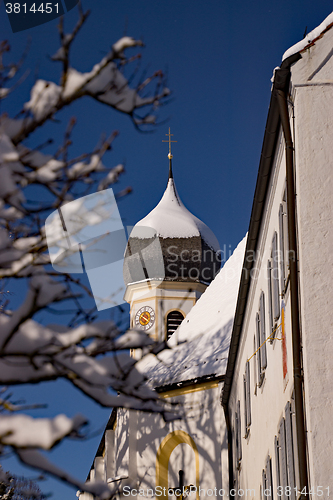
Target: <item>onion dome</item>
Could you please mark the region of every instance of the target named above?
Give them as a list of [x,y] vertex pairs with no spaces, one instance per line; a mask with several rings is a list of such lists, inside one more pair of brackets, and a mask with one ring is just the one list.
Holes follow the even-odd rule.
[[129,238],[125,253],[123,273],[126,285],[140,281],[152,279],[183,282],[200,282],[208,284],[213,280],[220,268],[219,244],[213,232],[200,220],[191,213],[183,204],[180,199],[175,186],[170,157],[169,176],[167,187],[162,198],[156,207],[144,218],[135,225]]

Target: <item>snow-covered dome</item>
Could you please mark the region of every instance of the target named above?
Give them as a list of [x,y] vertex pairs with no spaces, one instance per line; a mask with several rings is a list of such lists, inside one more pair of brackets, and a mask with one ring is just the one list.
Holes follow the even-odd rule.
[[124,265],[124,280],[126,285],[146,279],[162,279],[174,281],[197,282],[209,283],[213,280],[220,268],[219,244],[213,232],[200,220],[196,217],[183,205],[176,190],[170,161],[169,179],[164,195],[156,207],[144,218],[135,225],[129,238],[125,254]]

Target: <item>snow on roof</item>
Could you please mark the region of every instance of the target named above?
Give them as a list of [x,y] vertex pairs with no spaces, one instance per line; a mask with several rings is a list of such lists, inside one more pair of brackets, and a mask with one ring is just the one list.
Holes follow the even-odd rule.
[[316,39],[320,37],[324,31],[328,28],[330,28],[333,23],[333,11],[321,24],[305,36],[305,38],[299,42],[288,49],[283,55],[282,60],[284,60],[293,55],[305,49],[308,45],[313,43]]
[[247,236],[245,236],[214,280],[189,313],[183,322],[170,339],[169,344],[172,349],[164,351],[157,357],[150,355],[137,364],[137,368],[148,376],[154,386],[162,386],[196,379],[204,376],[213,375],[219,376],[225,373],[236,304]]
[[150,227],[156,230],[159,237],[166,238],[187,238],[197,236],[201,236],[212,249],[218,251],[219,247],[218,241],[212,231],[200,220],[191,213],[182,203],[177,192],[173,178],[170,178],[166,189],[162,198],[156,207],[143,219],[135,225],[138,226]]

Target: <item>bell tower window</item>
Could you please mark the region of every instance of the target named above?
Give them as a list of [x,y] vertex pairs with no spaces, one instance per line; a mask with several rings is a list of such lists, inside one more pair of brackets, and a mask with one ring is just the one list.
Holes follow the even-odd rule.
[[179,311],[175,310],[168,313],[166,324],[167,322],[166,335],[168,341],[170,337],[176,330],[184,319],[184,315]]

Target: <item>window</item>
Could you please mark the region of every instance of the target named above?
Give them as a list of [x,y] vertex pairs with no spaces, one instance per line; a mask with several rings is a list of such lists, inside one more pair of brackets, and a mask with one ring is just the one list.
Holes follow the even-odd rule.
[[250,365],[248,360],[246,363],[245,373],[243,377],[244,387],[244,407],[245,435],[247,438],[249,431],[249,430],[251,423],[251,405],[250,382]]
[[267,498],[272,499],[274,498],[272,480],[272,471],[271,458],[269,455],[266,460],[266,464],[264,469],[262,471],[262,479],[261,492],[261,496],[263,500],[266,500]]
[[279,238],[280,260],[280,283],[282,296],[284,293],[287,281],[288,273],[288,251],[289,247],[288,242],[287,209],[287,196],[285,190],[283,200],[279,208]]
[[240,464],[242,457],[241,435],[241,427],[240,406],[240,401],[238,401],[235,416],[235,453],[236,465],[236,469],[240,469]]
[[285,409],[285,418],[282,418],[279,427],[278,435],[275,440],[276,479],[277,485],[281,487],[280,490],[282,493],[281,500],[296,500],[295,486],[296,488],[295,473],[294,446],[293,429],[292,408],[290,402],[287,402]]
[[184,315],[179,311],[175,310],[170,312],[169,312],[167,316],[167,326],[166,331],[167,329],[167,339],[168,341],[171,336],[176,330],[184,319]]
[[256,326],[257,348],[257,359],[258,381],[258,386],[261,387],[264,377],[264,371],[267,366],[267,355],[266,346],[265,313],[265,303],[264,294],[265,293],[261,292],[259,306],[259,311],[256,315]]

